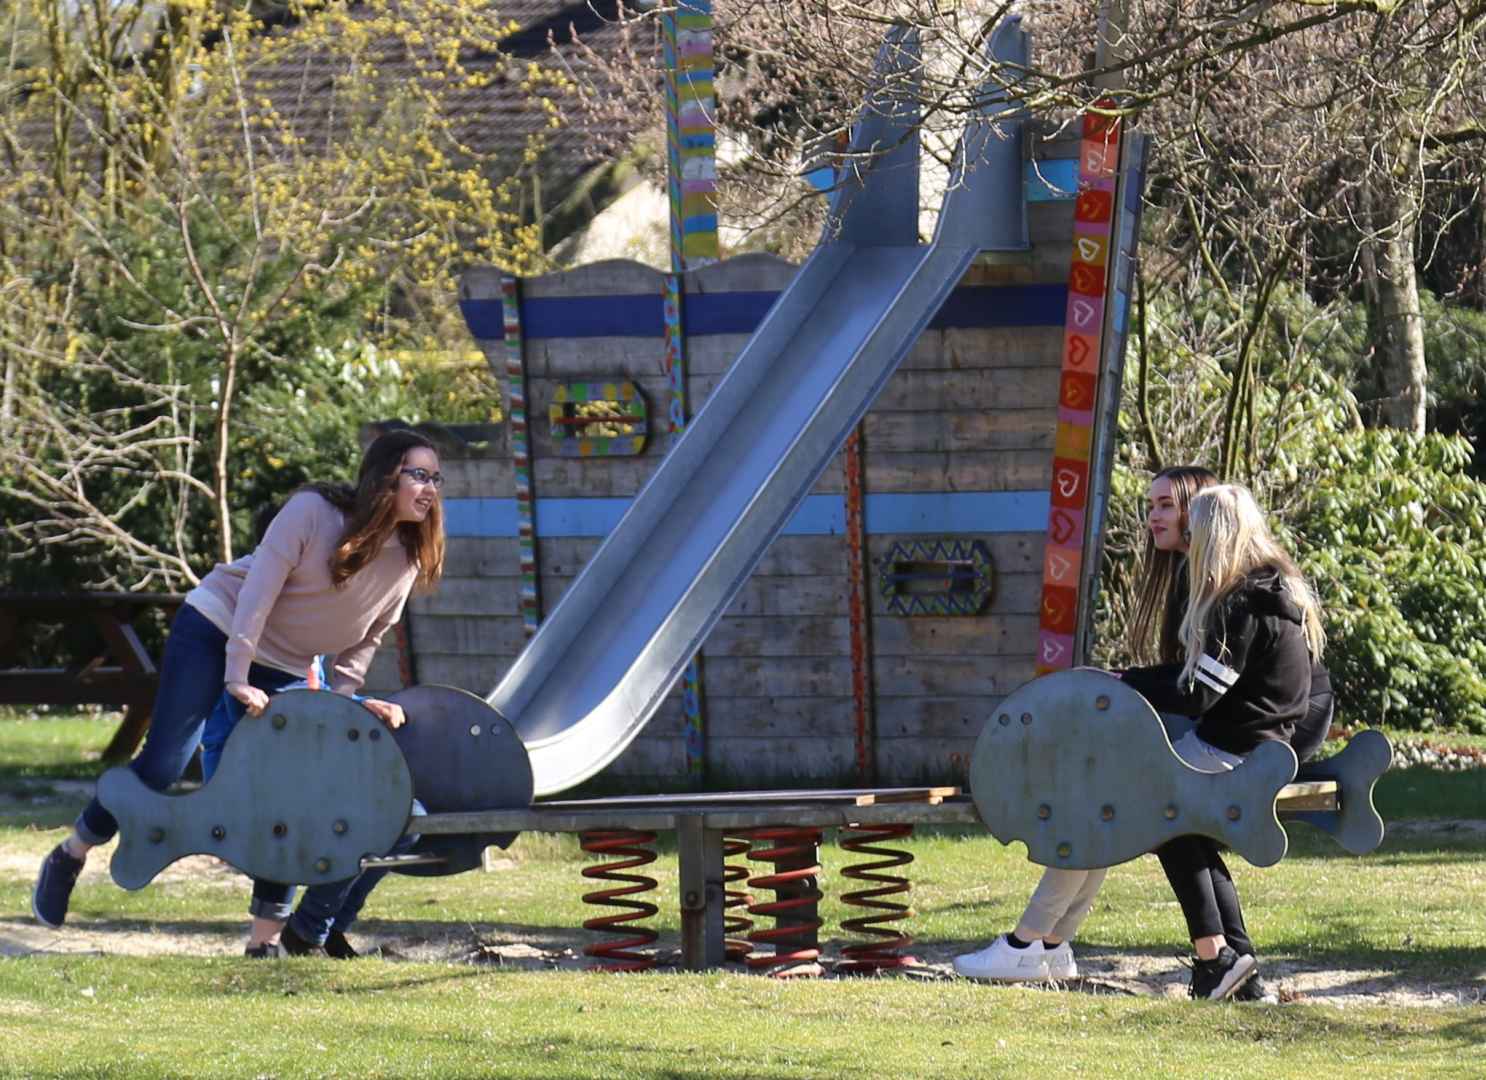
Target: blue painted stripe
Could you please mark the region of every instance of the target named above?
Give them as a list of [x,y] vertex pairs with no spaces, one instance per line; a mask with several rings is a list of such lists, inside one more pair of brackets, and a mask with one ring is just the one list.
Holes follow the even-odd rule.
[[957,534],[1043,531],[1046,527],[1049,509],[1049,493],[1045,491],[1020,492],[890,493],[870,493],[866,495],[864,508],[866,531],[870,534]]
[[1055,159],[1026,164],[1024,171],[1024,187],[1025,197],[1028,202],[1041,202],[1071,200],[1077,197],[1079,176],[1079,161],[1075,159]]
[[[1045,491],[991,492],[867,494],[864,508],[866,528],[870,534],[964,534],[1042,531],[1046,525],[1050,495]],[[617,524],[631,501],[624,498],[543,498],[536,501],[536,533],[543,537],[605,537]],[[449,536],[465,538],[516,538],[518,518],[515,498],[448,498],[444,504],[446,532]],[[783,535],[800,536],[844,535],[846,518],[844,498],[839,495],[809,495],[783,531]]]
[[812,170],[804,174],[804,178],[812,187],[821,192],[827,191],[835,184],[835,169],[830,166],[824,166]]
[[[664,326],[662,297],[659,293],[551,298],[522,298],[521,319],[524,339],[599,337],[662,337]],[[934,329],[1039,326],[1063,326],[1066,313],[1066,284],[1017,286],[964,286],[954,291],[929,325]],[[684,298],[687,336],[727,333],[751,333],[779,294],[772,292],[691,293]],[[464,300],[459,304],[474,338],[484,340],[499,340],[503,333],[503,315],[500,300]]]

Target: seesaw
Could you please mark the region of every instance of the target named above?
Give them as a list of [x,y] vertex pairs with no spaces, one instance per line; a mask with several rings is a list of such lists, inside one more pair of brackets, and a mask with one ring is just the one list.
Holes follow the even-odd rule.
[[[228,739],[216,775],[195,794],[169,797],[150,790],[127,767],[108,770],[99,781],[98,797],[120,824],[120,841],[110,867],[113,878],[124,889],[140,889],[169,864],[190,854],[212,854],[251,876],[284,883],[307,884],[345,879],[389,849],[409,828],[415,794],[431,814],[526,807],[532,799],[532,775],[525,748],[508,723],[480,698],[451,687],[423,686],[405,689],[389,699],[402,705],[410,721],[393,733],[356,701],[328,691],[293,690],[274,696],[261,717],[245,717]],[[455,873],[478,866],[485,846],[509,844],[514,832],[424,837],[411,854],[382,863],[407,874]]]
[[1329,832],[1344,849],[1357,855],[1372,851],[1382,842],[1383,824],[1372,802],[1373,787],[1392,759],[1388,739],[1373,729],[1359,734],[1337,755],[1298,770],[1294,752],[1283,742],[1263,742],[1235,771],[1219,774],[1199,773],[1175,755],[1167,728],[1144,698],[1117,679],[1095,670],[1050,674],[1022,686],[1003,701],[979,734],[969,769],[975,807],[994,836],[1003,842],[1024,841],[1030,860],[1048,866],[1087,869],[1112,866],[1144,854],[1175,836],[1195,834],[1221,840],[1255,866],[1269,866],[1283,859],[1289,842],[1276,810],[1286,802],[1306,807],[1288,815]]
[[[1278,861],[1288,845],[1279,815],[1325,828],[1351,853],[1371,852],[1381,841],[1384,827],[1372,804],[1372,788],[1392,757],[1386,738],[1364,731],[1336,756],[1296,772],[1293,753],[1280,744],[1256,754],[1232,774],[1199,774],[1176,758],[1162,722],[1136,692],[1097,672],[1072,672],[1043,677],[1018,689],[988,717],[970,766],[974,802],[952,787],[655,795],[531,804],[530,766],[520,741],[496,711],[475,696],[446,687],[415,687],[397,695],[411,719],[394,737],[357,703],[327,692],[293,691],[274,697],[264,715],[238,725],[212,781],[193,794],[168,798],[146,790],[127,769],[111,770],[100,783],[100,797],[121,823],[121,839],[111,870],[120,886],[137,890],[173,860],[195,853],[210,853],[255,876],[300,884],[336,879],[371,864],[411,873],[455,873],[478,866],[481,850],[525,830],[635,836],[674,830],[679,861],[682,962],[690,970],[720,966],[729,955],[724,930],[726,841],[792,831],[792,865],[805,871],[816,865],[815,846],[826,827],[852,833],[920,824],[985,824],[1001,842],[1025,841],[1032,861],[1071,868],[1114,865],[1186,832],[1221,839],[1258,866]],[[815,943],[817,878],[808,875],[790,895],[791,950],[806,951]],[[406,829],[423,836],[413,858],[380,858]],[[414,793],[430,811],[427,817],[409,818]],[[869,891],[842,898],[866,907]],[[893,958],[876,953],[870,963],[890,967]]]

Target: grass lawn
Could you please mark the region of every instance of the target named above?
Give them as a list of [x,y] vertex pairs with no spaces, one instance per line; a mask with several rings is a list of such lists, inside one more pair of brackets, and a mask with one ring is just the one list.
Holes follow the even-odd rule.
[[[1426,819],[1486,819],[1486,775],[1410,769],[1384,777],[1377,802],[1394,828],[1382,851],[1356,859],[1302,825],[1291,828],[1292,855],[1272,869],[1234,865],[1269,980],[1298,988],[1303,1000],[1283,1006],[1213,1006],[1147,993],[1114,993],[1131,964],[1174,982],[1184,938],[1180,914],[1153,859],[1138,860],[1113,872],[1077,947],[1086,971],[1110,973],[1089,992],[981,986],[944,976],[946,957],[982,944],[1014,921],[1039,872],[1022,854],[973,829],[928,831],[911,841],[915,952],[926,960],[926,977],[778,981],[735,973],[612,975],[581,972],[572,958],[547,970],[509,970],[495,964],[388,960],[251,962],[239,956],[247,888],[229,872],[173,875],[133,894],[112,886],[97,858],[77,891],[68,930],[39,939],[27,912],[34,866],[74,816],[114,718],[0,718],[0,1040],[0,1076],[145,1077],[457,1076],[826,1077],[875,1071],[898,1076],[1064,1076],[1339,1077],[1486,1076],[1486,831],[1418,823]],[[395,941],[403,955],[425,956],[407,942],[529,942],[545,956],[584,944],[581,855],[571,837],[519,838],[506,869],[441,878],[390,877],[374,896],[360,929],[366,938]],[[838,875],[844,853],[826,846],[822,938],[832,955],[842,943]],[[675,860],[664,849],[655,867],[663,948],[676,945]],[[107,943],[127,936],[160,942],[144,955],[119,955]],[[78,938],[103,942],[104,955],[64,951]]]

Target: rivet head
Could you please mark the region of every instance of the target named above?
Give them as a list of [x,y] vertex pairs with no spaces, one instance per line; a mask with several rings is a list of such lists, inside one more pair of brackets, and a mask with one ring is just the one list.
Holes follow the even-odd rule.
[[163,842],[165,834],[163,828],[156,827],[149,830],[148,835],[148,839],[150,843],[157,844]]
[[1051,809],[1049,805],[1044,803],[1039,805],[1037,809],[1037,815],[1040,820],[1048,820],[1051,815]]
[[1106,822],[1114,820],[1115,812],[1113,805],[1106,804],[1101,809],[1101,819]]
[[272,825],[272,835],[277,838],[282,838],[287,835],[287,824],[280,822]]
[[1178,809],[1175,804],[1168,804],[1164,810],[1164,815],[1167,820],[1175,820],[1178,814]]
[[999,715],[998,720],[1000,725],[1005,726],[1009,725],[1011,719],[1009,714],[1003,713]]
[[482,729],[480,724],[472,724],[469,729],[469,733],[471,736],[478,737],[481,733]]
[[344,835],[348,830],[348,823],[342,819],[337,819],[332,826],[333,832],[337,835]]
[[329,872],[331,865],[331,861],[327,858],[322,857],[316,861],[315,866],[316,871],[323,874]]
[[1235,805],[1230,805],[1225,812],[1229,821],[1238,821],[1241,817],[1241,810],[1239,806]]
[[1095,700],[1095,706],[1097,710],[1102,711],[1108,710],[1110,703],[1110,698],[1106,695],[1099,695]]
[[221,841],[225,838],[226,834],[225,828],[220,825],[216,825],[211,828],[210,834],[213,839],[217,841]]
[[1022,725],[1031,725],[1033,718],[1032,714],[1029,712],[1024,712],[1020,718]]
[[1066,859],[1071,856],[1072,850],[1070,843],[1065,842],[1058,845],[1056,851],[1059,858]]
[[287,719],[283,714],[274,714],[271,720],[271,725],[274,730],[282,730],[286,727]]
[[360,730],[353,728],[347,731],[347,736],[350,741],[354,742],[359,740],[360,736]]

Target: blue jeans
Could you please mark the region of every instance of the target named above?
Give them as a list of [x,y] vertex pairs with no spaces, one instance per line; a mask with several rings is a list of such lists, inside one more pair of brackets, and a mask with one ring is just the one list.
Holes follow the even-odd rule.
[[[191,605],[183,604],[174,618],[162,656],[158,689],[144,745],[128,767],[152,790],[163,791],[181,778],[202,736],[204,725],[223,695],[227,636]],[[91,845],[104,844],[118,832],[117,820],[93,797],[76,820],[75,829],[82,840]],[[298,676],[253,663],[249,671],[248,682],[269,694],[296,680]]]
[[[252,916],[281,921],[288,920],[296,934],[304,941],[323,945],[333,930],[343,933],[354,923],[371,892],[389,871],[385,869],[372,869],[341,881],[315,885],[307,888],[296,910],[292,907],[295,886],[255,878],[249,910]],[[203,739],[203,776],[208,781],[217,769],[227,738],[246,713],[245,705],[223,691],[206,725]],[[402,837],[387,854],[405,854],[419,841],[419,835],[409,834]],[[419,817],[427,812],[415,799],[412,814]],[[290,677],[281,687],[299,680]]]

